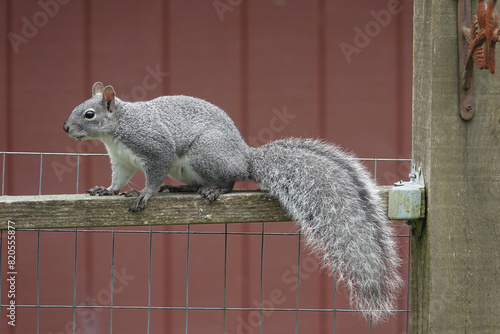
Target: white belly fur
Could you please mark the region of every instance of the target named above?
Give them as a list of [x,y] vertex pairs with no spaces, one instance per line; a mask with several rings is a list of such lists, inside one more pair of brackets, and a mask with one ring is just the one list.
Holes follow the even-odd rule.
[[[118,140],[105,138],[107,139],[102,139],[106,147],[112,163],[116,163],[131,170],[144,170],[144,165],[140,158],[136,155],[126,146]],[[203,179],[192,167],[187,161],[185,157],[177,157],[174,161],[168,174],[172,177],[180,182],[191,185],[202,186],[207,184]]]
[[112,140],[101,140],[104,142],[112,163],[116,163],[127,168],[132,170],[136,170],[143,169],[143,163],[140,158],[136,155],[126,146],[119,140],[114,139]]
[[203,179],[192,167],[188,162],[185,157],[179,157],[175,159],[170,170],[169,171],[169,175],[180,182],[190,185],[194,185],[201,186],[206,185],[206,183]]

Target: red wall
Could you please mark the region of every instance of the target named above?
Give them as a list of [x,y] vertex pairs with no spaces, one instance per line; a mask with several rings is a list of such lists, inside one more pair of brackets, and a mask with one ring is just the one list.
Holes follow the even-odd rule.
[[[97,81],[113,85],[119,97],[130,100],[148,99],[165,94],[183,94],[201,97],[218,105],[229,113],[249,143],[260,145],[271,139],[285,136],[320,137],[337,143],[361,157],[408,158],[411,150],[412,2],[390,0],[324,0],[201,1],[187,0],[113,1],[71,1],[67,0],[17,1],[0,0],[0,35],[9,37],[0,45],[0,151],[61,152],[104,152],[103,146],[71,139],[62,130],[62,124],[75,105],[90,97],[92,84]],[[73,287],[75,234],[67,232],[42,232],[40,236],[40,304],[73,304]],[[185,305],[186,235],[153,234],[153,303],[157,306]],[[221,274],[223,270],[224,235],[191,235],[190,306],[221,305]],[[228,307],[251,307],[254,299],[259,300],[260,236],[229,235]],[[97,294],[108,284],[110,277],[112,233],[80,232],[77,239],[77,303]],[[115,305],[143,305],[147,294],[147,269],[149,250],[149,234],[121,234],[115,236],[115,268],[124,268],[136,277],[122,294],[116,296]],[[284,307],[295,307],[294,295],[280,277],[297,262],[297,238],[288,236],[266,236],[264,246],[269,255],[276,254],[264,263],[266,275],[264,297],[277,287],[288,293]],[[38,156],[6,156],[5,195],[38,194],[39,168]],[[76,168],[74,159],[60,156],[44,156],[42,194],[75,192]],[[18,303],[36,304],[36,232],[19,232],[23,291]],[[301,308],[332,307],[331,281],[323,274],[314,273],[301,288]],[[81,158],[79,193],[95,185],[108,185],[111,176],[108,158]],[[185,312],[152,310],[152,331],[175,333],[184,330]],[[118,333],[140,333],[147,311],[113,310],[113,325]],[[64,333],[64,325],[73,318],[72,309],[41,309],[40,332]],[[299,327],[308,333],[332,332],[333,321],[330,313],[302,312]],[[407,176],[407,163],[379,163],[378,182],[385,185]],[[268,320],[270,333],[295,327],[295,313],[277,312]],[[211,332],[208,319],[215,317],[208,311],[191,311],[189,332]],[[25,327],[9,328],[8,333],[32,333],[36,322],[36,309],[19,310]],[[339,312],[337,330],[367,326],[357,315]],[[385,333],[404,330],[406,315],[402,314],[380,330]],[[109,309],[97,314],[94,325],[101,332],[109,331]],[[236,331],[238,314],[247,319],[244,312],[232,311],[227,314],[228,334]],[[228,226],[229,231],[261,231],[261,225]],[[266,225],[266,230],[295,231],[294,224]],[[279,131],[273,130],[278,112],[293,115],[280,124]],[[191,231],[224,231],[224,226],[192,227]],[[138,174],[132,181],[133,187],[142,188],[143,176]],[[6,332],[5,320],[1,319],[1,332]],[[344,297],[342,293],[336,297],[341,305]],[[404,294],[400,307],[407,307]],[[402,256],[407,256],[405,240]],[[222,331],[214,325],[213,333]]]

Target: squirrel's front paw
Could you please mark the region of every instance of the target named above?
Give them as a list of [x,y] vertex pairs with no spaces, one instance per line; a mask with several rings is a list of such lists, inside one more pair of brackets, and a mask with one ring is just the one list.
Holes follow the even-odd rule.
[[122,196],[129,197],[137,197],[139,196],[141,192],[140,191],[135,189],[132,189],[127,191],[119,194]]
[[118,191],[109,191],[106,187],[100,186],[96,186],[84,192],[91,195],[92,196],[98,195],[100,196],[104,196],[117,195],[118,193]]
[[129,211],[134,212],[143,210],[146,208],[148,199],[152,196],[151,195],[144,192],[144,191],[139,194],[139,195],[134,201],[132,205],[129,210]]

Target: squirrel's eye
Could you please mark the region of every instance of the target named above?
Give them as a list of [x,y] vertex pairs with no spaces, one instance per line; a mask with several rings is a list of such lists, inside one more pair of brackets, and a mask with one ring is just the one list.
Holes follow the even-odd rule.
[[95,112],[93,110],[89,110],[85,112],[84,117],[88,119],[91,119],[95,117]]

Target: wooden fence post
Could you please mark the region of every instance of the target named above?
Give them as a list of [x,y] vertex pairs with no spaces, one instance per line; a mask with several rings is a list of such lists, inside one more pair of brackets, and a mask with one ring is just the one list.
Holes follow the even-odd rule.
[[[486,70],[474,69],[475,101],[475,117],[467,123],[459,117],[459,84],[457,46],[457,0],[436,1],[428,0],[414,1],[413,104],[413,161],[424,170],[427,195],[427,215],[425,221],[416,221],[413,226],[411,251],[412,271],[411,333],[500,333],[500,72],[492,75]],[[474,0],[472,7],[474,13],[478,3]]]

